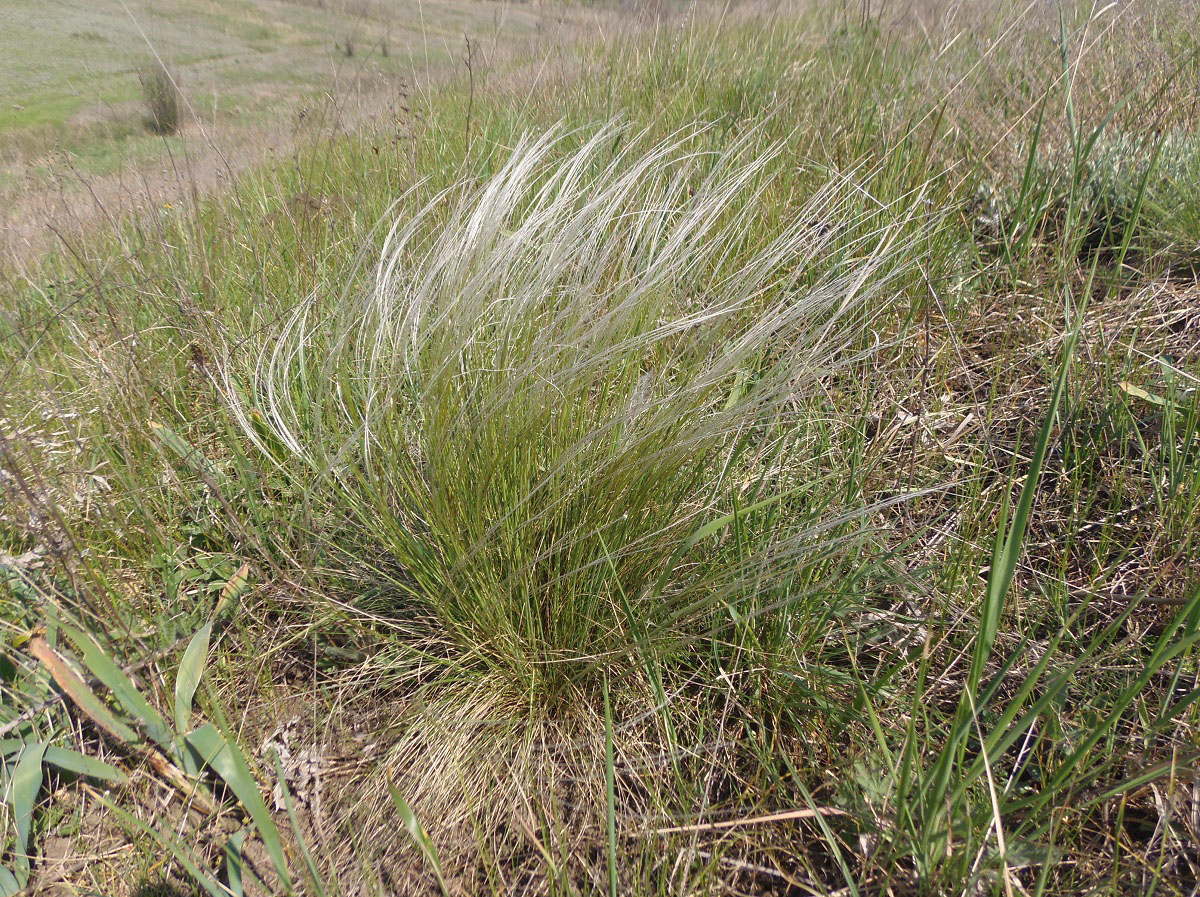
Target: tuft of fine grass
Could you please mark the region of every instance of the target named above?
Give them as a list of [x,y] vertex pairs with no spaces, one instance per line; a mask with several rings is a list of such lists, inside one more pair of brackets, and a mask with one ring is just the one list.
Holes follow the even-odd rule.
[[646,652],[659,653],[706,630],[714,608],[732,601],[752,608],[765,588],[773,591],[812,538],[808,520],[778,527],[754,557],[732,558],[711,546],[741,516],[785,500],[800,485],[789,478],[786,421],[795,398],[844,361],[854,344],[862,301],[886,286],[897,225],[881,228],[858,219],[836,183],[769,224],[758,220],[781,150],[750,135],[719,152],[702,152],[691,130],[647,146],[627,129],[608,124],[570,149],[562,132],[523,139],[491,179],[453,186],[393,226],[384,244],[371,292],[347,298],[325,319],[303,304],[275,336],[253,378],[254,399],[237,407],[244,431],[284,465],[306,464],[351,509],[357,549],[393,587],[383,613],[402,616],[410,604],[432,613],[448,639],[478,667],[502,673],[532,700],[561,700],[598,668]]
[[181,121],[181,100],[176,80],[174,76],[161,61],[156,60],[139,75],[147,112],[147,126],[155,133],[165,135],[173,134],[178,131]]

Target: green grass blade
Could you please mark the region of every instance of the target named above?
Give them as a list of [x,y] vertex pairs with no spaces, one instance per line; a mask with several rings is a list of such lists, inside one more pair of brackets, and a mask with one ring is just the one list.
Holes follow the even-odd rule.
[[438,856],[438,850],[413,810],[395,785],[388,778],[388,793],[391,797],[391,802],[404,825],[404,829],[430,865],[438,880],[438,885],[445,895],[449,895],[450,891],[442,871],[442,861]]
[[387,783],[390,797],[409,835],[433,870],[443,894],[448,895],[450,891],[444,876],[437,850],[416,815],[395,786],[389,779]]
[[[852,897],[859,897],[860,893],[855,876],[840,845],[842,841],[829,825],[810,791],[797,775],[793,781],[809,808],[814,811],[813,820],[821,830],[824,841],[834,858],[846,887],[843,891]],[[788,765],[795,776],[795,767],[788,761]]]
[[254,823],[280,877],[290,892],[291,886],[287,862],[278,830],[246,761],[239,750],[232,744],[211,724],[206,724],[188,735],[185,740],[203,762],[215,770],[228,785],[240,801]]
[[1032,208],[1028,205],[1033,194],[1037,169],[1036,165],[1044,124],[1049,95],[1045,94],[1039,104],[1039,111],[1031,137],[1024,170],[1013,215],[1014,223],[1013,228],[1020,228],[1019,234],[1004,230],[1002,248],[1006,263],[1011,267],[1019,255],[1023,255],[1033,237],[1036,227],[1035,214],[1040,215],[1044,209],[1044,201]]
[[618,593],[627,624],[634,637],[634,642],[646,673],[654,691],[656,702],[668,741],[667,745],[677,777],[679,773],[677,755],[677,741],[669,704],[656,657],[652,651],[650,641],[642,623],[642,618],[636,614],[620,582],[618,572],[612,560],[612,556],[602,536],[600,542]]
[[1150,179],[1157,166],[1165,140],[1165,134],[1156,141],[1154,150],[1140,178],[1135,199],[1123,229],[1121,242],[1114,260],[1114,268],[1120,272],[1136,231],[1142,212]]
[[666,565],[654,587],[653,595],[661,595],[675,568],[694,546],[703,540],[719,533],[737,521],[758,511],[775,505],[808,488],[807,483],[776,494],[717,518],[699,527],[681,543]]
[[208,870],[202,868],[184,844],[181,838],[167,828],[165,833],[158,827],[152,826],[137,816],[103,797],[98,801],[126,825],[142,831],[167,850],[183,867],[191,881],[198,885],[212,897],[230,897],[232,892],[224,885]]
[[1072,333],[1067,340],[1053,392],[1008,532],[1004,532],[1007,504],[1001,507],[1001,525],[997,530],[992,567],[989,571],[986,593],[968,683],[970,690],[977,688],[997,635],[1005,600],[1012,584],[1023,548],[1024,539],[1047,452],[1069,376],[1076,343],[1076,334]]
[[1114,798],[1167,777],[1180,775],[1181,770],[1194,769],[1200,758],[1200,754],[1193,752],[1156,763],[1137,774],[1124,779],[1119,783],[1104,790],[1091,799],[1081,802],[1081,809],[1104,804]]
[[225,864],[224,862],[226,886],[229,890],[232,897],[243,897],[244,892],[243,877],[245,870],[245,864],[243,854],[243,846],[248,834],[248,828],[242,828],[231,836],[226,843],[224,848]]
[[129,780],[121,770],[105,762],[72,750],[55,746],[47,746],[44,758],[45,762],[62,770],[102,781],[125,785]]
[[[954,770],[962,760],[961,754],[975,717],[972,706],[985,706],[988,695],[975,698],[998,633],[1006,598],[1015,575],[1038,483],[1073,359],[1076,335],[1072,333],[1067,340],[1054,389],[1024,482],[1016,511],[1009,523],[1006,503],[1001,504],[988,579],[969,671],[950,731],[922,791],[923,826],[926,832],[937,829],[939,816],[952,810],[951,781]],[[972,779],[964,777],[953,791],[958,798]],[[982,771],[982,764],[976,762],[971,769],[975,776]],[[1002,674],[989,690],[989,694],[999,686]],[[1008,668],[1016,659],[1011,656],[1003,667]]]
[[91,636],[64,624],[62,630],[80,652],[82,661],[86,667],[113,695],[124,708],[132,716],[149,738],[163,748],[170,748],[172,741],[172,733],[166,722],[141,694],[120,667]]
[[605,781],[606,789],[607,853],[610,897],[617,897],[618,890],[616,825],[615,790],[615,771],[613,725],[610,696],[607,675],[603,681],[603,693],[605,716]]
[[301,853],[307,867],[312,885],[318,897],[326,897],[327,893],[317,865],[303,837],[290,792],[281,760],[276,753],[275,760],[276,774],[290,823]]

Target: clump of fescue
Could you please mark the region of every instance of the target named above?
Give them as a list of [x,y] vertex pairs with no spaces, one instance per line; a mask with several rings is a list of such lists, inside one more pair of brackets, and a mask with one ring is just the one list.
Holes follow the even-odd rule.
[[895,230],[865,226],[845,184],[836,182],[800,207],[781,209],[772,191],[782,152],[753,133],[722,153],[701,151],[702,134],[688,132],[647,148],[642,137],[610,125],[571,150],[561,133],[521,141],[498,171],[482,184],[465,181],[394,224],[384,243],[371,292],[343,299],[331,313],[305,303],[273,338],[256,372],[256,409],[237,408],[246,432],[290,468],[302,462],[328,484],[328,498],[354,522],[339,546],[372,561],[396,598],[381,612],[399,617],[427,613],[466,665],[491,672],[540,704],[571,700],[602,669],[671,650],[707,630],[718,608],[788,602],[787,577],[812,540],[812,521],[797,512],[759,536],[753,552],[723,550],[720,537],[744,519],[699,534],[704,525],[756,502],[779,506],[793,487],[787,459],[794,400],[840,363],[861,331],[853,324],[865,295],[882,288]]
[[158,60],[142,71],[139,76],[147,111],[146,123],[148,128],[158,134],[173,134],[177,132],[181,121],[181,101],[175,76]]

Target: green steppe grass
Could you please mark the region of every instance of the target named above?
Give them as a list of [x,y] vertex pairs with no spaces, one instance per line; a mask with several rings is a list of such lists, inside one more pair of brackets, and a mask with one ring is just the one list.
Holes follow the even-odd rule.
[[[3,310],[4,640],[0,746],[8,817],[0,893],[52,879],[41,844],[115,838],[130,850],[73,868],[73,887],[126,895],[166,886],[205,893],[890,894],[1193,894],[1197,881],[1200,408],[1195,216],[1200,166],[1194,134],[1195,24],[1171,4],[996,11],[690,8],[637,24],[603,44],[481,73],[414,101],[412,129],[320,140],[285,166],[245,174],[230,192],[57,249],[30,272],[8,272]],[[283,774],[275,810],[263,797],[306,747],[329,759],[317,782]]]

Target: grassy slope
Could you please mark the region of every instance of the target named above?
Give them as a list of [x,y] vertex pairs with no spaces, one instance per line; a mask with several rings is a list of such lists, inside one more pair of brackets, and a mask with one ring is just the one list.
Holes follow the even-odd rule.
[[[326,88],[335,68],[349,76],[387,78],[411,74],[416,57],[449,55],[448,42],[457,50],[463,33],[477,33],[495,20],[476,5],[427,4],[424,21],[416,5],[219,1],[215,2],[141,5],[103,2],[91,4],[53,3],[34,18],[18,5],[2,12],[4,62],[0,74],[0,88],[8,100],[0,121],[7,155],[38,156],[53,147],[76,153],[88,148],[86,125],[138,132],[141,94],[136,74],[156,53],[173,66],[201,123],[212,125],[214,109],[223,118],[260,126],[278,124],[280,100],[286,100],[288,108]],[[368,63],[355,65],[339,51],[348,37]],[[526,28],[533,28],[529,18],[518,11],[513,16]]]
[[[87,4],[53,1],[36,9],[23,2],[0,9],[0,94],[6,98],[0,113],[0,194],[7,208],[1,221],[11,245],[34,239],[60,190],[85,211],[88,185],[92,200],[116,209],[128,204],[118,192],[174,200],[163,172],[185,169],[203,186],[210,186],[218,173],[245,168],[309,135],[401,115],[414,77],[457,62],[464,52],[464,34],[487,52],[529,39],[552,13],[540,6],[499,7],[471,2],[392,3],[294,2],[287,0],[214,0],[210,2],[124,3],[108,0]],[[183,94],[184,106],[180,135],[164,138],[150,131],[138,74],[151,68],[155,55],[168,64]]]
[[[1156,29],[1155,51],[1176,63],[1194,24],[1150,4],[1088,23],[1086,8],[1063,21],[1008,9],[991,21],[862,22],[836,12],[691,14],[618,39],[588,59],[558,54],[415,103],[424,125],[404,144],[369,135],[317,143],[287,168],[257,171],[189,216],[164,215],[48,260],[36,277],[14,283],[5,311],[5,460],[13,496],[3,516],[6,554],[49,545],[50,556],[25,582],[111,636],[114,653],[169,649],[201,625],[242,562],[253,563],[256,583],[218,643],[200,707],[236,731],[249,751],[288,718],[300,741],[349,758],[378,743],[301,822],[331,886],[387,875],[392,888],[436,888],[429,856],[395,833],[384,778],[409,795],[455,888],[584,892],[608,888],[611,861],[620,893],[767,892],[771,889],[919,892],[1188,893],[1195,883],[1196,636],[1195,572],[1200,504],[1197,290],[1189,271],[1199,233],[1169,208],[1199,182],[1188,95],[1197,78],[1193,64],[1136,77],[1119,35]],[[921,216],[902,244],[901,275],[869,314],[874,352],[799,397],[781,477],[808,488],[741,522],[705,556],[715,566],[768,549],[782,526],[868,508],[832,532],[848,541],[751,581],[757,616],[735,600],[673,633],[693,650],[648,643],[630,618],[627,656],[576,678],[568,707],[536,684],[496,684],[436,622],[437,602],[398,605],[388,539],[356,503],[292,465],[276,472],[239,437],[212,384],[222,356],[246,377],[275,321],[304,296],[329,313],[366,282],[352,264],[365,244],[368,269],[381,237],[370,229],[405,188],[427,177],[421,193],[493,173],[521,134],[562,121],[587,133],[614,115],[648,128],[644,143],[699,120],[715,149],[754,129],[788,146],[762,225],[797,208],[835,172],[853,172],[861,224]],[[1010,590],[993,547],[1025,483],[1032,503]],[[818,805],[839,811],[820,822],[793,818],[644,837],[648,829],[777,814]],[[40,825],[68,832],[104,824],[58,796]],[[168,874],[144,835],[132,835],[134,873],[150,882]],[[16,589],[7,612],[14,635],[44,618]],[[1134,137],[1171,133],[1170,162],[1141,178],[1154,149]],[[1086,138],[1113,108],[1111,83],[1134,90],[1093,148]],[[167,704],[173,651],[141,684]],[[217,466],[210,471],[146,424],[164,423]],[[706,512],[717,518],[764,492],[723,493]],[[1045,421],[1049,438],[1042,476],[1023,480]],[[130,807],[147,796],[141,785],[118,795]],[[740,476],[762,483],[752,459]]]

